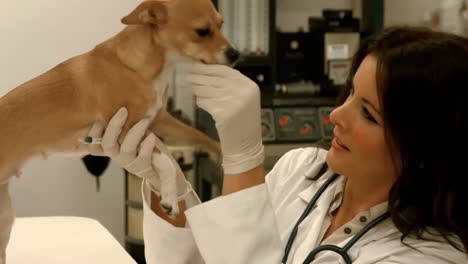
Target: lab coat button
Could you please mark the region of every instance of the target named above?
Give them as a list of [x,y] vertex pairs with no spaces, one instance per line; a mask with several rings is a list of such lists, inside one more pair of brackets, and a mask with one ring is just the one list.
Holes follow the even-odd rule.
[[367,221],[367,217],[363,216],[361,216],[359,220],[361,221],[359,222],[365,223]]
[[351,228],[347,227],[346,228],[345,226],[344,231],[346,234],[350,234],[352,232]]

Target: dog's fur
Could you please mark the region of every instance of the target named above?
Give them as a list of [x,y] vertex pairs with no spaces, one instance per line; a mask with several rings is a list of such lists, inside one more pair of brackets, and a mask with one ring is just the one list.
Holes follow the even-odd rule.
[[186,125],[169,115],[165,110],[167,87],[172,78],[175,63],[182,60],[200,61],[204,63],[232,64],[236,57],[232,55],[233,49],[219,31],[223,20],[210,0],[158,0],[143,2],[121,21],[127,25],[120,33],[86,53],[70,59],[60,64],[43,74],[17,87],[0,99],[0,122],[2,126],[0,134],[0,264],[5,262],[5,251],[14,217],[14,213],[8,192],[8,180],[25,163],[34,156],[46,153],[86,153],[86,147],[77,140],[85,137],[94,122],[99,121],[106,125],[119,108],[124,106],[128,108],[129,115],[119,140],[121,141],[130,127],[143,118],[148,117],[154,120],[149,129],[167,141],[193,145],[215,157],[220,154],[219,144],[193,128]]

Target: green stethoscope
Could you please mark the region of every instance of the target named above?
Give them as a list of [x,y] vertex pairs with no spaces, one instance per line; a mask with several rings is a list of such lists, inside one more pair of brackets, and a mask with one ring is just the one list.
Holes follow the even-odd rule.
[[[368,224],[357,234],[342,248],[334,245],[323,245],[316,248],[310,252],[302,264],[307,264],[311,263],[319,252],[326,251],[332,251],[338,254],[344,259],[346,264],[352,264],[352,261],[347,252],[355,243],[371,229],[376,226],[390,216],[390,212],[387,212],[372,221]],[[338,176],[338,174],[334,174],[324,185],[320,187],[320,188],[311,200],[306,208],[296,223],[293,229],[291,234],[288,239],[285,249],[283,258],[281,263],[286,264],[288,257],[290,251],[293,243],[298,231],[298,228],[301,223],[310,213],[316,204],[317,201],[323,193],[331,184]]]

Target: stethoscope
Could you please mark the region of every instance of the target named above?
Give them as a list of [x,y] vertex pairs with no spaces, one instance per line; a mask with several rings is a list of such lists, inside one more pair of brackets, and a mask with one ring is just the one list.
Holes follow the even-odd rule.
[[[368,224],[357,234],[342,248],[334,245],[323,245],[316,248],[310,252],[302,264],[307,264],[311,263],[319,252],[326,251],[332,251],[338,254],[344,259],[346,264],[352,264],[352,261],[347,252],[355,243],[371,229],[376,226],[390,216],[390,212],[387,212],[372,221]],[[311,200],[306,208],[296,223],[293,229],[291,234],[288,239],[285,249],[283,258],[281,263],[284,264],[287,262],[289,253],[291,249],[293,243],[298,231],[299,226],[304,219],[308,216],[316,204],[317,201],[323,193],[331,184],[338,176],[338,174],[335,174],[327,180],[325,184],[320,187],[320,188]]]

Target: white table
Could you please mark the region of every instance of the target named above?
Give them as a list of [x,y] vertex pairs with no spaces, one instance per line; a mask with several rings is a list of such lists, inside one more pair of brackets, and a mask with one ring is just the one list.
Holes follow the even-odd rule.
[[137,264],[113,236],[109,233],[107,229],[94,219],[79,217],[25,217],[16,219],[7,249],[7,264],[45,263],[50,264],[102,264],[106,263],[119,264]]

